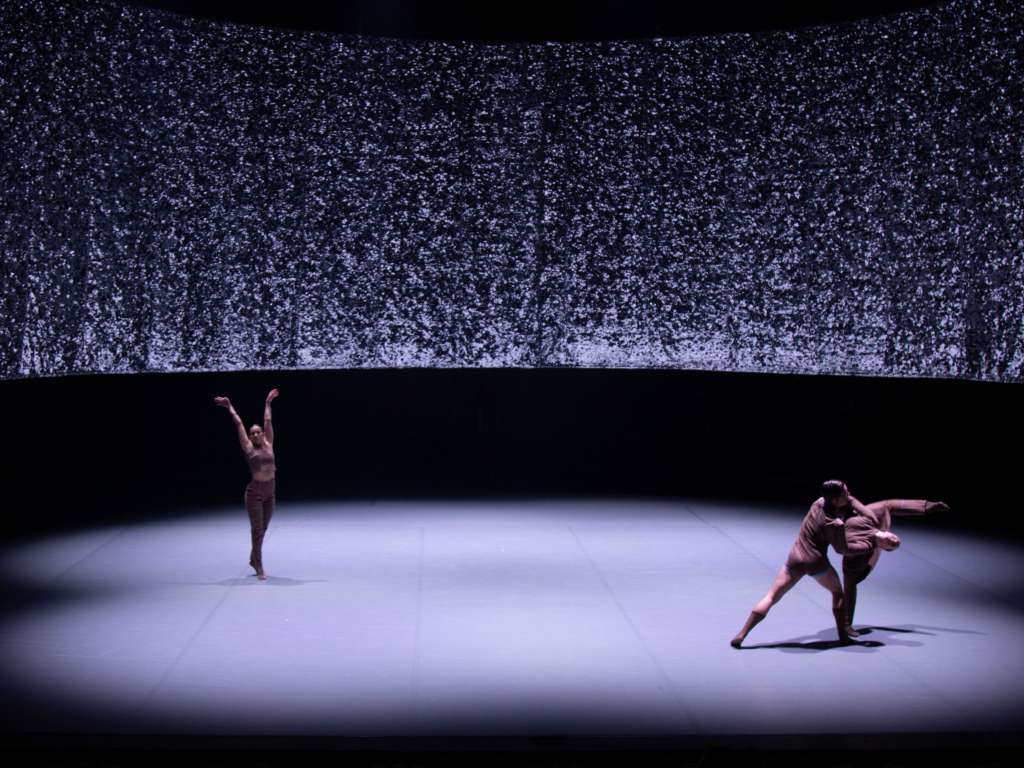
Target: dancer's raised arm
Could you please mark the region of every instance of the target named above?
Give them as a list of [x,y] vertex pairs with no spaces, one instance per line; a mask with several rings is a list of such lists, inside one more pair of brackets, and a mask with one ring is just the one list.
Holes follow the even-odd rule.
[[264,417],[264,424],[263,429],[265,438],[267,442],[273,445],[274,441],[274,434],[272,422],[271,404],[273,400],[277,398],[280,394],[278,389],[274,388],[268,394],[265,402]]
[[241,448],[247,456],[253,450],[253,446],[249,438],[242,421],[228,398],[221,396],[214,397],[215,404],[219,406],[227,409],[236,427]]

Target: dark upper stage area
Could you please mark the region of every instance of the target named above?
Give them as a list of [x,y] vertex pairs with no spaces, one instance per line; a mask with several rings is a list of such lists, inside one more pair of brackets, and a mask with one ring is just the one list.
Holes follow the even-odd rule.
[[756,32],[841,23],[943,4],[934,0],[832,0],[810,3],[796,1],[730,0],[522,0],[518,2],[484,3],[474,0],[300,0],[241,3],[232,0],[131,0],[130,4],[220,21],[301,30],[407,38],[514,42],[633,39],[659,37],[684,37],[735,32]]

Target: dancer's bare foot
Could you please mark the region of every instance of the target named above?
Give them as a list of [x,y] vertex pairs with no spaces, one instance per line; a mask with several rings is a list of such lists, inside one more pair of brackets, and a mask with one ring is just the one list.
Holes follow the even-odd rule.
[[258,569],[256,575],[259,581],[260,580],[267,580],[267,577],[265,573],[262,569]]
[[739,636],[735,636],[730,642],[731,646],[736,649],[740,649],[744,638]]
[[855,638],[859,637],[861,633],[853,628],[852,625],[847,625],[845,629],[846,634],[851,638]]

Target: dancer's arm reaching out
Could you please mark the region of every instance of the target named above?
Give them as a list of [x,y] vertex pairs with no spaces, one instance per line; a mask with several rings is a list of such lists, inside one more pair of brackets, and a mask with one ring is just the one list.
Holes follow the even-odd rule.
[[241,448],[247,456],[254,449],[245,428],[239,416],[228,398],[221,396],[214,397],[215,404],[219,406],[227,409],[236,427]]
[[278,397],[280,392],[275,388],[268,393],[265,403],[264,418],[264,424],[263,428],[265,440],[273,446],[274,441],[274,435],[272,422],[271,405],[272,401]]
[[922,500],[890,499],[879,503],[893,516],[922,516],[931,514],[935,512],[946,512],[951,508],[943,502],[937,502]]

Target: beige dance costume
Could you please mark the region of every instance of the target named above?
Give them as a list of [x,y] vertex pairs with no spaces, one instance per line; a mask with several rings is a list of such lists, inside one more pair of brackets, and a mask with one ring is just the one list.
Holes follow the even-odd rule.
[[253,448],[245,453],[254,477],[247,486],[245,492],[245,506],[250,518],[252,546],[249,564],[258,571],[262,571],[262,543],[274,511],[275,497],[275,479],[259,480],[254,478],[257,474],[269,472],[273,474],[276,468],[272,445],[265,443],[259,448]]
[[801,525],[797,538],[790,551],[785,564],[786,569],[795,575],[807,575],[814,576],[827,570],[830,564],[827,558],[827,550],[830,545],[841,553],[845,544],[844,526],[828,524],[830,520],[838,519],[849,520],[856,514],[850,506],[830,513],[827,509],[824,498],[820,498],[812,504]]

